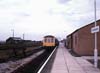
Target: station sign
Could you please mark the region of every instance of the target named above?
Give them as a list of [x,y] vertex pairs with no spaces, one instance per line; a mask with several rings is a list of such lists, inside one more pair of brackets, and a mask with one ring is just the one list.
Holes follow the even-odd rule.
[[91,33],[95,33],[100,31],[100,30],[99,26],[94,26],[96,27],[91,28]]

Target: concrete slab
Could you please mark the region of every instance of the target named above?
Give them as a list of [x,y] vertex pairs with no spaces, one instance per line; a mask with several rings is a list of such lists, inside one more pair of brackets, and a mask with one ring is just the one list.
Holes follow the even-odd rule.
[[86,73],[84,71],[78,70],[70,70],[69,73]]
[[100,73],[100,69],[94,67],[92,64],[82,57],[75,57],[71,55],[68,51],[63,45],[64,44],[60,44],[60,45],[57,51],[55,59],[54,59],[52,67],[50,72],[48,72],[49,70],[44,73]]

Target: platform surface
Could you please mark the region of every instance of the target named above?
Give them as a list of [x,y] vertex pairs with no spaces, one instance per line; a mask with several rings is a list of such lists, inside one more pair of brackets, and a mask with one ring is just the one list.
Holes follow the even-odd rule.
[[64,44],[60,44],[60,45],[57,51],[56,56],[55,58],[50,72],[48,72],[49,70],[45,72],[48,73],[100,73],[100,69],[96,68],[89,62],[85,59],[81,57],[75,57],[71,55],[68,51],[63,45]]

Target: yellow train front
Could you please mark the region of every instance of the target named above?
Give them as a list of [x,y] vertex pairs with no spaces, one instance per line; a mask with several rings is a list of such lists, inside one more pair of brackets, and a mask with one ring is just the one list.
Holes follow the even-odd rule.
[[56,38],[54,36],[48,35],[49,36],[45,36],[43,40],[43,47],[47,48],[45,49],[50,49],[55,47],[56,45],[56,40],[55,42]]

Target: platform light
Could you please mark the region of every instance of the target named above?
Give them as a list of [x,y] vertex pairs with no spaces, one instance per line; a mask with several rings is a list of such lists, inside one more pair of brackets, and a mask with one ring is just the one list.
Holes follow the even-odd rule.
[[[97,69],[98,63],[98,56],[97,43],[97,32],[95,32],[95,42],[94,55],[94,65]],[[96,18],[97,20],[96,13],[96,0],[94,0],[94,11],[95,23],[95,28],[97,25]]]

